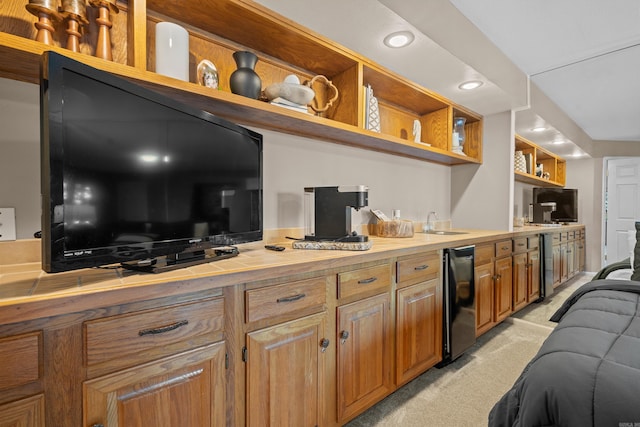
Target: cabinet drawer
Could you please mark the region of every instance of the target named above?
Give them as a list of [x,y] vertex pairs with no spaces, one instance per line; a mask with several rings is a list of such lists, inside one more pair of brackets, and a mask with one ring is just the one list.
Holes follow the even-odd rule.
[[326,303],[326,281],[325,277],[321,277],[312,279],[294,282],[252,290],[245,291],[246,321],[251,322],[272,317],[289,314],[298,311],[316,306],[321,307]]
[[560,243],[560,233],[556,233],[552,234],[552,244],[556,244]]
[[23,385],[40,379],[40,366],[42,335],[40,331],[32,333],[4,338],[0,339],[0,382],[0,389],[6,389]]
[[513,252],[516,253],[526,252],[526,251],[528,247],[528,242],[526,237],[521,237],[523,238],[514,238],[513,241]]
[[512,252],[512,242],[510,238],[509,240],[505,240],[498,242],[495,243],[495,257],[498,258],[504,257],[506,256],[510,256]]
[[568,232],[563,232],[561,233],[560,234],[560,241],[562,242],[566,242],[568,239]]
[[539,243],[540,239],[538,235],[534,236],[528,237],[528,249],[538,249],[539,247]]
[[480,244],[476,246],[475,251],[475,265],[482,265],[491,262],[495,252],[495,245],[488,243],[486,244]]
[[117,316],[85,322],[86,358],[87,367],[118,359],[117,366],[131,365],[195,347],[215,342],[221,338],[224,325],[224,304],[222,298],[203,301],[168,307],[142,312]]
[[410,258],[402,259],[397,261],[397,284],[404,286],[419,283],[437,277],[440,271],[441,259],[437,252],[433,252],[426,254],[421,254]]
[[568,235],[568,240],[574,240],[576,236],[576,232],[574,231],[570,231],[566,234]]
[[382,290],[389,287],[391,283],[391,264],[383,264],[366,268],[340,273],[338,275],[338,298],[344,298],[376,290]]

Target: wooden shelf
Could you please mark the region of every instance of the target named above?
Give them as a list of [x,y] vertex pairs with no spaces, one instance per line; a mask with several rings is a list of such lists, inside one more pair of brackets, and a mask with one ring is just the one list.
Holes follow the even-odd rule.
[[[0,76],[33,83],[39,83],[40,58],[44,51],[52,50],[99,69],[119,75],[196,107],[241,124],[402,156],[449,165],[482,162],[482,117],[368,60],[253,2],[238,0],[216,0],[204,3],[191,0],[162,1],[158,0],[131,0],[127,3],[118,3],[121,13],[112,16],[114,24],[111,30],[114,61],[107,61],[93,57],[97,30],[94,23],[87,27],[81,42],[81,53],[75,53],[58,46],[65,43],[64,25],[58,24],[59,29],[54,36],[56,47],[33,41],[35,17],[29,14],[20,0],[9,0],[0,6],[3,15],[13,17],[0,24]],[[289,74],[295,74],[304,82],[316,75],[324,75],[339,89],[339,101],[327,111],[324,117],[292,111],[230,93],[229,77],[236,67],[231,55],[238,50],[251,50],[260,57],[256,69],[265,87],[272,83],[280,82]],[[190,34],[190,83],[155,74],[155,24],[161,21],[171,21],[184,26]],[[371,84],[379,101],[381,120],[381,133],[365,130],[363,115],[364,101],[363,87]],[[203,59],[213,60],[219,71],[220,90],[213,90],[194,83],[196,65]],[[453,117],[458,115],[466,117],[467,142],[464,147],[465,156],[450,151]],[[422,127],[422,140],[432,146],[413,142],[412,129],[414,120],[420,120]]]
[[[526,172],[514,171],[516,181],[523,182],[534,185],[546,187],[564,187],[566,180],[566,161],[560,157],[546,150],[534,143],[516,134],[515,141],[515,151],[522,151],[525,156],[531,156],[533,168],[534,172],[530,173]],[[550,173],[549,180],[535,175],[535,165],[541,164],[543,171]]]

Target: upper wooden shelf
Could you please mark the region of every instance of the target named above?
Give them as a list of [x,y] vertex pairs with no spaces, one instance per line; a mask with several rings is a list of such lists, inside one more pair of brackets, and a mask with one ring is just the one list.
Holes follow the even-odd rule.
[[[118,4],[121,13],[111,15],[114,22],[111,32],[114,61],[107,61],[94,57],[97,29],[95,24],[88,25],[81,41],[81,53],[72,52],[60,46],[65,44],[66,36],[62,23],[58,25],[53,46],[34,41],[34,17],[26,11],[23,1],[9,0],[0,4],[0,12],[13,18],[0,23],[0,76],[38,84],[41,54],[50,49],[93,67],[119,75],[196,107],[241,124],[382,152],[449,165],[482,162],[482,117],[368,60],[253,2],[237,0],[215,0],[204,3],[192,0],[132,0]],[[231,55],[238,50],[251,50],[260,57],[256,70],[265,86],[275,82],[281,82],[287,74],[296,74],[302,82],[316,75],[325,75],[340,91],[338,102],[322,117],[289,110],[230,93],[228,82],[230,74],[236,69]],[[190,83],[155,73],[155,24],[161,21],[171,21],[184,26],[190,34]],[[366,130],[364,120],[364,85],[371,85],[380,105],[381,133]],[[211,59],[219,69],[220,90],[213,90],[195,83],[195,68],[201,59]],[[454,153],[451,148],[453,116],[467,117],[465,155]],[[431,145],[413,142],[412,130],[414,119],[422,124],[422,141]]]
[[[515,151],[522,151],[525,156],[529,156],[532,160],[532,170],[526,172],[514,171],[516,181],[546,187],[564,187],[566,180],[566,161],[553,153],[518,135],[515,136]],[[548,178],[541,177],[536,175],[535,165],[542,165],[542,171],[550,174]]]

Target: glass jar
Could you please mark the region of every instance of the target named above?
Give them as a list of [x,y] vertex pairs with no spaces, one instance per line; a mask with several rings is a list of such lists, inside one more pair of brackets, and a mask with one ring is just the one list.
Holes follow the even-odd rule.
[[466,118],[462,117],[454,117],[453,120],[452,145],[452,149],[455,153],[464,155],[463,148],[465,141],[465,128]]

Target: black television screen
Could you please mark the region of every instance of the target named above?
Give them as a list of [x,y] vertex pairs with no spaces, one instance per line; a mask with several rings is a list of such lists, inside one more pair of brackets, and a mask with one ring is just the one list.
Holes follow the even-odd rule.
[[170,265],[193,257],[203,259],[206,249],[262,239],[262,135],[108,73],[85,65],[58,54],[48,52],[43,55],[41,74],[41,132],[43,269],[48,273],[122,262],[145,267],[156,264],[158,257],[166,257]]
[[578,189],[552,188],[533,187],[533,203],[556,202],[556,210],[551,213],[551,218],[553,222],[563,223],[564,222],[578,222]]

